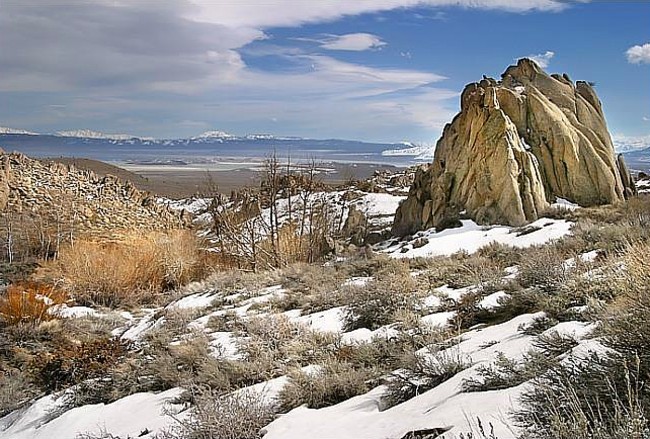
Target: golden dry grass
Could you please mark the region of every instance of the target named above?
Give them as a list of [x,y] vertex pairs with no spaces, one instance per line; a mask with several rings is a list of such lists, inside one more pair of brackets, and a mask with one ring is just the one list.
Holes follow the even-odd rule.
[[56,260],[46,263],[38,275],[62,283],[78,303],[111,306],[153,303],[161,293],[179,287],[205,274],[207,261],[196,237],[191,231],[175,230],[168,232],[129,232],[110,240],[78,240],[61,248]]
[[31,323],[36,324],[50,320],[55,317],[49,311],[51,307],[65,303],[67,298],[65,292],[50,285],[34,282],[27,282],[9,286],[3,296],[0,297],[0,320],[8,325],[15,325],[21,323]]

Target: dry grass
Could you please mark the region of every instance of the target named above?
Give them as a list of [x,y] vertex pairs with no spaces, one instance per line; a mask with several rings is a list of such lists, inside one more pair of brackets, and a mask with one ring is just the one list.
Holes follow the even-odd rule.
[[192,232],[177,230],[166,233],[158,232],[132,232],[110,241],[79,240],[62,247],[57,259],[46,264],[38,276],[55,280],[62,283],[71,293],[78,303],[113,307],[116,306],[155,303],[157,297],[163,292],[183,285],[197,278],[206,271],[206,260],[203,255],[196,237]]
[[55,316],[50,313],[50,309],[54,306],[62,304],[66,302],[67,296],[65,292],[50,285],[34,282],[29,282],[9,286],[2,296],[0,296],[0,321],[7,325],[16,325],[21,323],[36,324],[53,319]]

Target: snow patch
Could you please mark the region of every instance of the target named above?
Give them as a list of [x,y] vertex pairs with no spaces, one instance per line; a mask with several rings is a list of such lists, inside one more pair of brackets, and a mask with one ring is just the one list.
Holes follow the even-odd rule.
[[[412,241],[408,242],[392,240],[377,246],[378,250],[387,254],[394,258],[408,258],[438,256],[448,256],[461,251],[472,253],[491,243],[498,243],[523,248],[546,243],[560,238],[569,234],[572,225],[570,221],[545,218],[540,218],[522,229],[506,226],[497,226],[489,227],[481,226],[470,220],[461,220],[462,226],[458,228],[448,229],[438,232],[433,229],[417,233]],[[426,243],[420,246],[414,246],[412,242],[420,240]]]

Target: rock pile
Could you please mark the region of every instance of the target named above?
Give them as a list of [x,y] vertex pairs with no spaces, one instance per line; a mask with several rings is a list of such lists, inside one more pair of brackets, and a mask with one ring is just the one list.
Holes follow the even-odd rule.
[[425,170],[418,171],[407,198],[398,208],[392,232],[399,237],[433,227],[441,229],[458,225],[460,216],[465,215],[480,224],[521,225],[536,219],[559,197],[584,206],[617,203],[636,192],[622,157],[616,158],[612,141],[607,128],[601,104],[591,84],[583,81],[574,82],[566,75],[547,75],[534,61],[523,59],[505,71],[500,81],[485,77],[479,82],[466,85],[461,97],[461,111],[445,129],[437,144],[433,163]]
[[124,182],[113,176],[101,177],[90,171],[82,171],[73,166],[53,162],[47,163],[31,159],[22,154],[16,153],[7,154],[0,150],[0,213],[7,219],[29,216],[40,220],[51,225],[56,223],[81,232],[92,232],[128,229],[158,230],[181,227],[187,224],[187,219],[181,214],[172,211],[156,202],[155,198],[149,194],[138,190],[129,182]]

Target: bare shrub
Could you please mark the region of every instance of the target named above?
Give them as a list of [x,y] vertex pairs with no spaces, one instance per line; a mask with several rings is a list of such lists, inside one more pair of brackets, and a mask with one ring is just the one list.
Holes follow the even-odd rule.
[[283,295],[272,300],[270,305],[275,309],[282,311],[294,309],[302,309],[304,313],[323,311],[347,303],[350,293],[349,288],[341,286],[346,278],[344,270],[335,267],[316,264],[294,263],[282,270],[282,284],[288,291]]
[[68,242],[75,233],[75,224],[65,218],[74,209],[67,202],[60,205],[51,204],[45,213],[4,211],[0,217],[0,261],[5,261],[11,264],[24,262],[39,259],[49,259],[53,257],[64,242]]
[[305,372],[300,370],[289,373],[289,383],[283,387],[278,399],[280,412],[286,412],[298,406],[305,405],[310,408],[320,408],[330,406],[367,392],[371,389],[373,383],[381,373],[376,368],[355,368],[348,363],[342,363],[333,361],[326,364],[318,371]]
[[204,390],[194,395],[194,404],[188,418],[175,417],[177,425],[159,435],[159,439],[258,439],[262,437],[260,430],[274,419],[275,408],[267,399],[255,392],[242,391],[226,395],[215,394],[209,390]]
[[520,262],[522,254],[522,249],[496,242],[492,242],[487,245],[480,248],[476,254],[480,257],[485,257],[500,267],[506,267],[518,264]]
[[536,351],[530,351],[520,360],[514,360],[507,357],[502,353],[498,353],[496,360],[491,364],[479,366],[476,370],[479,378],[472,377],[463,381],[462,388],[463,392],[477,392],[495,390],[499,390],[514,387],[537,377],[545,372],[558,362],[552,356],[548,356],[544,353]]
[[498,301],[499,306],[495,308],[487,310],[481,309],[477,319],[481,322],[501,323],[523,314],[535,312],[543,309],[542,300],[544,295],[539,290],[532,288],[526,289],[514,289],[508,292],[508,295],[501,298]]
[[103,377],[111,367],[117,364],[126,355],[127,345],[122,341],[112,338],[86,341],[77,345],[70,342],[61,345],[54,351],[45,355],[34,357],[29,368],[32,372],[43,389],[50,391],[56,391],[68,386],[90,379]]
[[624,257],[625,270],[619,271],[616,294],[616,299],[608,308],[604,314],[602,331],[605,344],[623,355],[629,363],[639,357],[639,366],[644,374],[650,375],[650,353],[647,342],[650,337],[650,263],[648,256],[650,245],[646,244],[637,244],[630,247]]
[[556,357],[569,351],[578,345],[579,341],[574,337],[572,335],[562,334],[556,331],[549,331],[551,332],[539,336],[533,341],[533,345],[536,350],[549,357]]
[[554,292],[568,279],[571,269],[565,262],[565,256],[551,246],[544,246],[531,253],[520,265],[518,280],[522,286],[527,287],[533,286],[540,289],[546,293]]
[[492,259],[487,256],[475,255],[470,255],[461,252],[448,259],[452,263],[448,268],[445,274],[445,281],[451,288],[460,288],[474,285],[483,288],[488,288],[493,285],[500,283],[503,276],[503,267],[510,264],[502,265],[498,258]]
[[249,189],[241,191],[229,201],[217,196],[209,210],[213,218],[213,235],[217,243],[219,263],[224,266],[255,271],[283,267],[293,262],[302,261],[312,263],[320,260],[331,251],[331,239],[337,237],[343,223],[342,210],[332,205],[325,192],[316,192],[317,187],[323,188],[316,180],[316,163],[310,164],[303,175],[292,174],[291,167],[284,173],[277,156],[274,152],[265,162],[259,191]]
[[417,309],[420,304],[417,285],[406,266],[396,272],[387,274],[372,280],[365,285],[355,289],[355,294],[350,297],[350,302],[347,310],[345,327],[347,331],[362,328],[367,328],[373,330],[395,321],[395,314],[400,311]]
[[[625,269],[607,273],[616,279],[612,284],[615,300],[602,315],[602,324],[598,331],[599,341],[610,349],[601,354],[592,353],[586,358],[563,362],[552,368],[534,381],[534,386],[523,395],[523,408],[517,414],[518,421],[525,428],[525,437],[533,439],[567,438],[590,439],[630,438],[645,439],[650,435],[648,420],[650,413],[650,399],[646,386],[650,371],[650,354],[647,348],[647,341],[650,336],[650,265],[647,260],[648,244],[638,243],[627,247],[623,259]],[[559,343],[543,341],[552,350]],[[565,349],[562,341],[558,349]]]
[[338,337],[332,334],[313,331],[304,325],[293,323],[283,315],[252,318],[243,322],[244,329],[240,334],[239,349],[245,356],[248,362],[259,364],[275,374],[279,374],[283,368],[292,365],[310,364],[321,361],[328,356],[327,346],[332,346]]
[[536,336],[541,334],[559,323],[556,319],[545,314],[540,316],[536,316],[530,323],[525,325],[521,325],[518,329],[522,334],[532,336]]
[[645,439],[650,435],[648,420],[648,397],[643,384],[645,380],[638,367],[627,363],[613,357],[603,357],[593,354],[584,361],[558,365],[534,381],[534,386],[522,395],[523,408],[515,413],[515,418],[523,430],[522,439],[616,439],[620,438]]
[[0,417],[4,416],[10,412],[19,408],[37,395],[38,391],[24,371],[13,369],[0,373]]
[[403,368],[391,373],[387,383],[387,391],[382,399],[388,408],[402,403],[434,388],[471,366],[470,360],[458,351],[453,349],[424,354],[409,354],[409,359]]

